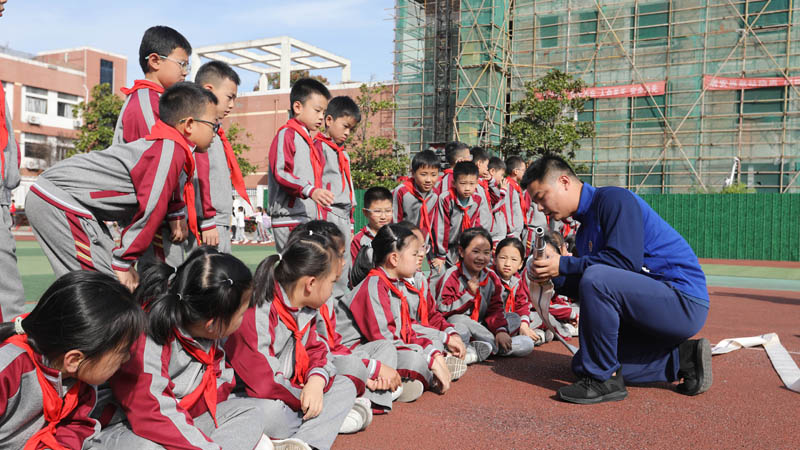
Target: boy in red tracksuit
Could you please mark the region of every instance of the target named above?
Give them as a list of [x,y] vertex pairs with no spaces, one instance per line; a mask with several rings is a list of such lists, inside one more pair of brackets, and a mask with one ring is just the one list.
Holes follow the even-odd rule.
[[[424,237],[423,243],[427,248],[432,241],[432,224],[435,219],[438,196],[433,190],[439,173],[439,159],[433,151],[425,150],[416,154],[412,160],[412,177],[396,187],[393,192],[393,221],[397,223],[407,221],[417,226]],[[433,253],[428,253],[429,260],[433,260]]]

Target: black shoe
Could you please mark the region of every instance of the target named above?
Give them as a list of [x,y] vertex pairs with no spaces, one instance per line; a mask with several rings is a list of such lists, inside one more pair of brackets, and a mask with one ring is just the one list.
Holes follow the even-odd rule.
[[712,374],[711,351],[710,343],[706,338],[695,340],[688,340],[679,345],[679,355],[680,367],[678,373],[678,378],[684,380],[675,389],[682,394],[692,396],[697,395],[706,391],[710,388],[713,380]]
[[625,399],[628,394],[622,377],[619,372],[618,374],[605,381],[599,381],[589,376],[585,376],[575,383],[571,385],[563,387],[558,390],[558,394],[561,399],[568,402],[580,404],[592,404],[613,401],[619,401]]

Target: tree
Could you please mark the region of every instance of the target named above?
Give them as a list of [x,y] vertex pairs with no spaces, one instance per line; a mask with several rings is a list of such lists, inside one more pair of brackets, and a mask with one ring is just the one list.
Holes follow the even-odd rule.
[[409,167],[409,159],[407,155],[401,154],[403,150],[402,146],[392,138],[383,136],[370,136],[369,130],[373,117],[381,112],[396,109],[396,104],[391,100],[382,100],[378,97],[387,88],[381,84],[370,86],[363,84],[359,87],[361,94],[355,99],[360,109],[362,119],[357,128],[349,140],[354,143],[350,152],[351,160],[351,173],[355,189],[366,189],[373,186],[381,186],[391,189],[399,184],[397,180],[398,176],[407,174]]
[[506,157],[516,153],[528,158],[538,154],[551,153],[560,155],[571,161],[575,156],[575,151],[580,148],[579,139],[594,137],[594,124],[590,122],[580,122],[576,120],[577,113],[583,112],[585,99],[578,95],[585,87],[584,82],[554,68],[540,79],[526,83],[526,94],[524,98],[511,105],[511,112],[520,116],[505,127],[504,136],[499,146],[500,152]]
[[[311,78],[317,80],[326,85],[330,83],[329,82],[326,77],[319,75],[310,75],[309,70],[304,69],[290,72],[290,87],[293,86],[296,81],[302,78]],[[267,78],[270,89],[280,89],[280,73],[271,73],[267,74]]]
[[256,172],[257,166],[246,159],[243,155],[249,152],[251,148],[243,139],[251,140],[252,134],[246,130],[239,124],[236,122],[232,122],[226,132],[226,136],[231,144],[233,151],[236,156],[242,175],[245,176]]
[[124,101],[114,94],[111,87],[107,82],[93,87],[91,91],[91,100],[81,102],[73,111],[73,117],[82,119],[82,124],[78,129],[78,137],[74,144],[74,148],[67,152],[67,157],[80,153],[96,150],[102,150],[111,146],[117,120]]

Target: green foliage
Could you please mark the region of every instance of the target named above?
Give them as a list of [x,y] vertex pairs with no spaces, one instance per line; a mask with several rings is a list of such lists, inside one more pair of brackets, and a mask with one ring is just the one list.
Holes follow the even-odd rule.
[[82,118],[82,124],[78,129],[78,137],[74,144],[74,148],[67,153],[67,157],[94,150],[102,150],[111,146],[117,120],[124,101],[113,93],[111,86],[107,83],[94,86],[91,91],[91,101],[79,103],[73,111],[74,118]]
[[516,153],[528,159],[540,154],[547,153],[559,154],[568,160],[574,159],[575,151],[580,148],[579,139],[594,137],[594,124],[590,122],[580,122],[575,119],[576,114],[583,111],[585,99],[576,95],[586,87],[584,82],[554,68],[543,77],[531,82],[526,83],[526,96],[521,100],[511,105],[511,113],[519,116],[504,128],[504,136],[498,148],[504,158]]
[[243,177],[256,172],[257,166],[246,159],[243,155],[249,152],[251,148],[244,140],[249,140],[252,138],[252,134],[242,127],[239,123],[233,122],[227,130],[226,135],[237,158]]
[[371,87],[363,83],[360,87],[361,94],[357,97],[356,102],[359,106],[362,118],[361,122],[349,140],[352,144],[349,151],[351,159],[351,173],[355,189],[366,189],[373,186],[381,186],[391,189],[398,185],[397,177],[408,173],[410,162],[408,156],[402,153],[402,146],[394,139],[382,136],[370,136],[368,132],[371,121],[376,115],[383,111],[396,109],[396,104],[391,100],[382,100],[378,98],[385,86],[378,84]]
[[756,188],[748,187],[745,183],[737,182],[732,184],[721,189],[720,194],[749,194],[756,193]]

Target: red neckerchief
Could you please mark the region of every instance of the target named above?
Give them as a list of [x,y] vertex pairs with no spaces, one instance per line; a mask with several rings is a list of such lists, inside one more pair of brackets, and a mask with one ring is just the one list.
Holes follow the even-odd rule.
[[205,370],[200,383],[192,392],[182,398],[179,403],[182,408],[187,411],[193,407],[202,398],[203,398],[216,426],[218,427],[216,416],[217,402],[217,379],[220,373],[215,363],[216,343],[212,344],[210,351],[206,352],[185,336],[178,330],[174,330],[174,335],[182,347],[186,352],[205,366]]
[[[469,206],[469,201],[466,206],[462,206],[459,198],[455,190],[451,189],[451,194],[454,200],[455,206],[461,210],[463,216],[461,223],[461,230],[462,232],[472,227],[472,222],[474,218],[469,216],[468,212]],[[478,215],[479,209],[480,208],[476,208],[475,214]]]
[[[313,141],[305,127],[296,119],[292,118],[285,124],[277,130],[278,134],[282,129],[290,128],[300,135],[306,142],[309,147],[310,159],[314,176],[314,185],[317,189],[322,187],[322,176],[324,165],[322,159],[316,150]],[[316,205],[318,213],[318,219],[322,219],[323,215],[322,208],[318,205]]]
[[428,208],[426,199],[417,190],[413,180],[408,180],[403,183],[404,185],[417,200],[421,202],[420,213],[420,217],[418,225],[424,236],[429,236],[431,232],[431,226]]
[[351,205],[354,203],[354,196],[352,183],[350,163],[346,156],[343,146],[339,146],[333,142],[330,138],[322,133],[318,133],[314,138],[314,140],[318,140],[325,143],[337,152],[339,166],[341,170],[342,185],[343,189],[346,185],[349,189]]
[[320,314],[323,318],[326,330],[327,336],[327,341],[329,345],[331,352],[336,345],[334,337],[335,333],[335,328],[330,317],[330,312],[327,304],[323,304],[320,308]]
[[373,239],[375,238],[375,234],[370,230],[369,226],[365,226],[362,230],[366,236],[367,236],[371,239]]
[[46,425],[32,436],[25,444],[24,450],[34,450],[42,444],[46,447],[55,450],[69,450],[58,442],[55,437],[56,428],[60,421],[66,418],[78,405],[79,392],[83,383],[79,380],[69,389],[63,399],[46,377],[42,366],[37,358],[37,355],[28,343],[27,335],[13,335],[4,341],[13,344],[25,350],[35,367],[37,379],[42,391],[43,405],[43,412]]
[[231,175],[231,182],[237,193],[252,206],[245,187],[243,176],[231,144],[227,138],[221,127],[218,131],[218,135],[222,142],[227,164]]
[[159,94],[163,94],[165,90],[164,87],[152,81],[144,79],[140,79],[135,81],[133,87],[129,88],[122,87],[120,90],[126,97],[132,93],[141,89],[149,89],[153,90]]
[[7,127],[6,126],[6,110],[5,93],[0,83],[0,179],[5,178],[5,158],[4,151],[7,145],[9,136]]
[[[473,320],[477,322],[479,318],[480,314],[480,309],[482,301],[482,295],[481,288],[486,286],[490,278],[488,275],[483,281],[479,283],[476,294],[474,296],[474,303],[473,310],[470,316]],[[459,270],[463,276],[464,272],[461,263],[458,263]],[[479,273],[478,277],[479,279],[480,275]]]
[[144,138],[148,140],[170,140],[175,142],[179,148],[183,149],[185,158],[184,166],[183,168],[187,176],[187,180],[183,187],[184,201],[186,205],[188,224],[190,229],[197,239],[197,242],[202,242],[198,230],[195,200],[195,194],[192,181],[195,166],[190,144],[184,136],[174,128],[158,119],[151,129],[150,133]]
[[303,343],[303,337],[307,332],[312,321],[309,321],[301,331],[295,319],[284,302],[283,294],[280,286],[276,281],[274,290],[275,294],[272,302],[276,309],[280,320],[293,334],[295,342],[295,360],[294,375],[291,381],[298,385],[304,385],[308,379],[307,374],[310,363],[309,357]]
[[516,307],[515,302],[515,295],[517,290],[519,286],[519,282],[515,287],[510,287],[510,283],[508,283],[499,277],[502,285],[509,293],[509,294],[506,300],[505,309],[506,312],[515,312]]
[[427,295],[427,288],[423,294],[421,287],[417,288],[411,283],[404,279],[402,281],[407,289],[411,291],[416,293],[419,298],[419,302],[417,312],[419,318],[419,322],[424,326],[428,326],[429,320],[428,314]]
[[391,291],[401,300],[401,328],[400,332],[401,338],[405,343],[409,343],[412,331],[411,327],[410,312],[407,300],[405,296],[389,279],[383,270],[379,268],[374,268],[368,273],[367,277],[376,276],[386,283]]

